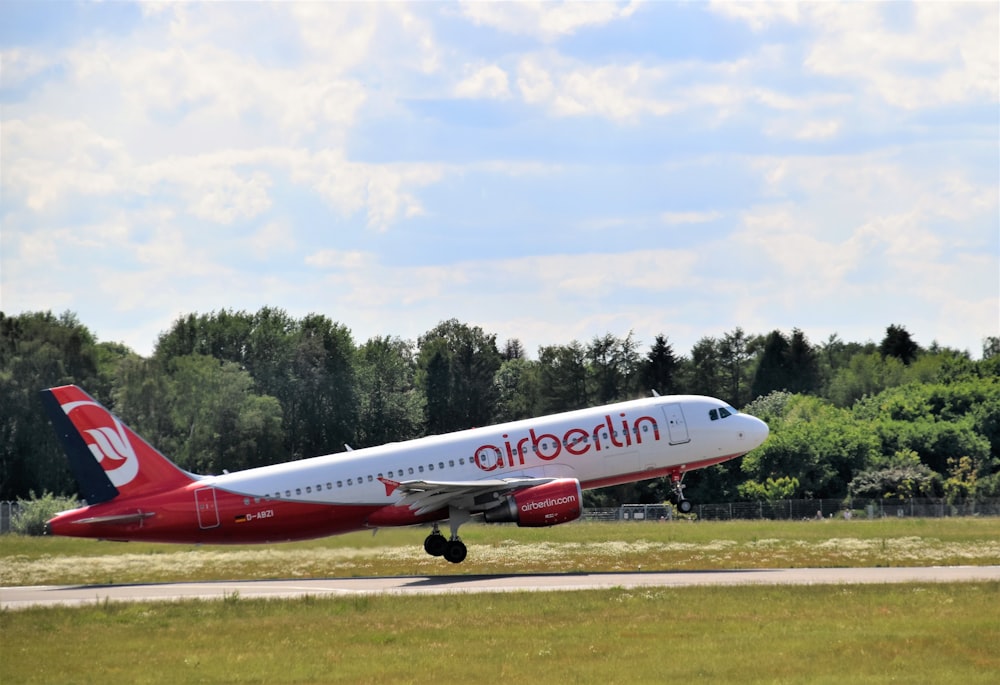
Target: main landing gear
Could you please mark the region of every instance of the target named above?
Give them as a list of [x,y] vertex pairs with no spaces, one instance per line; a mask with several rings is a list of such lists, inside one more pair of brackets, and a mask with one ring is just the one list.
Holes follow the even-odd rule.
[[449,511],[450,538],[448,539],[440,532],[438,524],[434,522],[432,532],[424,541],[424,548],[427,554],[434,556],[443,556],[447,561],[457,564],[465,560],[467,553],[466,546],[457,535],[459,526],[471,518],[468,512],[451,507]]
[[686,514],[691,512],[693,508],[693,504],[684,497],[683,491],[686,486],[682,482],[686,472],[678,471],[672,471],[670,475],[671,479],[672,487],[678,510],[682,513]]

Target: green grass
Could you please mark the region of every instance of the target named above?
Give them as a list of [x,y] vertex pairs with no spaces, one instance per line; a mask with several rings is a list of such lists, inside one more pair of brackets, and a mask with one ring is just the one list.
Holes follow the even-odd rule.
[[[405,597],[375,596],[269,601],[228,596],[221,601],[99,605],[77,608],[39,608],[0,612],[0,683],[448,683],[511,680],[545,683],[658,683],[679,681],[773,683],[995,683],[1000,662],[1000,582],[869,586],[689,588]],[[0,536],[0,585],[427,574],[696,569],[825,566],[1000,564],[1000,518],[806,522],[582,523],[543,529],[471,525],[462,528],[470,558],[459,567],[425,556],[420,546],[426,530],[416,528],[354,534],[303,543],[247,547],[197,547]]]
[[570,683],[744,682],[751,683],[994,683],[1000,667],[1000,582],[935,585],[701,588],[400,597],[307,598],[293,601],[242,600],[234,595],[224,600],[158,604],[106,604],[77,609],[47,608],[0,613],[1,683],[452,683],[507,681]]
[[946,518],[942,519],[889,519],[870,521],[775,522],[771,521],[580,523],[545,529],[522,529],[510,526],[468,524],[460,531],[470,550],[467,560],[458,566],[425,555],[421,545],[427,529],[411,528],[352,534],[301,543],[233,547],[213,546],[202,547],[0,535],[0,585],[88,584],[312,577],[516,573],[645,570],[696,570],[807,567],[973,565],[1000,564],[1000,518]]

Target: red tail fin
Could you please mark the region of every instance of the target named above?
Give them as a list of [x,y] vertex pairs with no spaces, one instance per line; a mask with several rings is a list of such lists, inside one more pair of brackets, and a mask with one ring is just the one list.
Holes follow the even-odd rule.
[[[185,485],[195,480],[193,476],[182,470],[146,442],[83,390],[75,386],[63,386],[43,391],[55,400],[46,402],[53,422],[62,439],[75,474],[86,498],[89,490],[105,491],[105,495],[98,495],[99,499],[107,500],[115,496],[114,491],[125,497],[149,494]],[[101,476],[90,464],[84,463],[88,457],[83,447],[89,450],[89,458],[97,461],[111,486],[92,483]],[[71,425],[66,427],[66,418]]]

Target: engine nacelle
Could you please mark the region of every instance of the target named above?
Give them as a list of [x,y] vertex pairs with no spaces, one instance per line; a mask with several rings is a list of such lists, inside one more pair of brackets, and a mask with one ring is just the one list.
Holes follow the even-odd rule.
[[522,490],[507,496],[499,506],[485,512],[484,517],[487,522],[513,522],[522,527],[539,527],[550,526],[579,519],[582,513],[582,490],[578,479],[555,479],[554,481]]

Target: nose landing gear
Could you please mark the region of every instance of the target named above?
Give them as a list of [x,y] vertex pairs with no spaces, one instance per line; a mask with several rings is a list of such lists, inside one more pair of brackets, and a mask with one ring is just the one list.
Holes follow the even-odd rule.
[[693,503],[685,498],[683,493],[685,486],[683,483],[685,472],[678,470],[670,472],[672,487],[677,506],[679,511],[686,514],[691,512],[693,508]]

